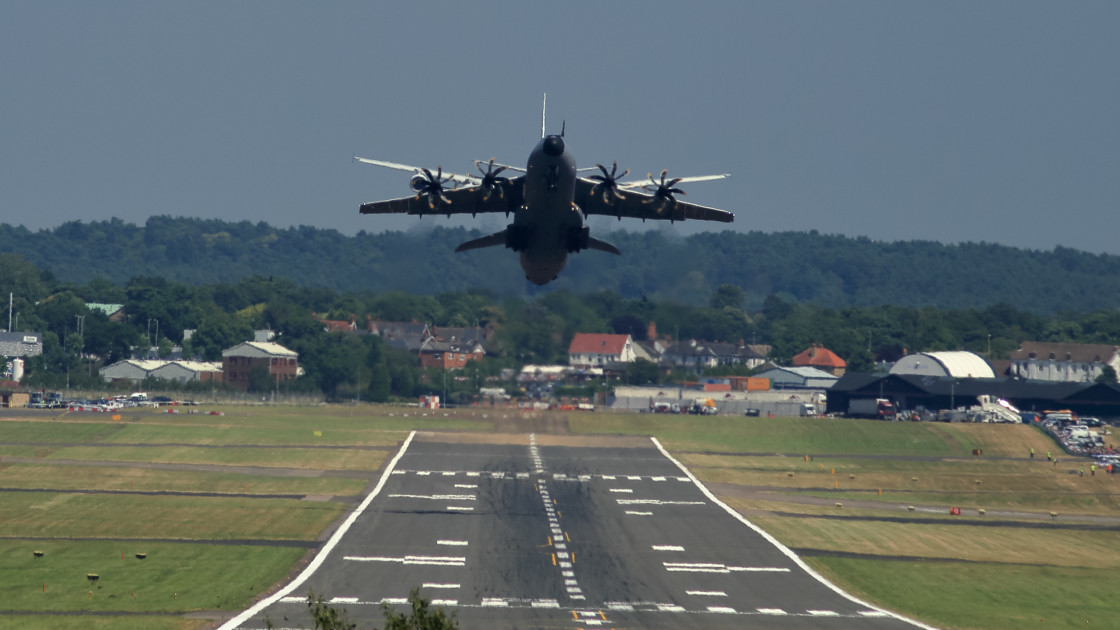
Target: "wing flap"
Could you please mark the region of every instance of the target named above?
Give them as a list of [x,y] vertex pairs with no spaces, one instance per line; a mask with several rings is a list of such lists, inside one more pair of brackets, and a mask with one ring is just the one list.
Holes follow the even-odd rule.
[[418,195],[362,204],[359,210],[361,214],[406,214],[422,216],[429,215],[475,214],[499,212],[512,213],[522,205],[523,177],[497,183],[500,189],[492,190],[489,195],[479,186],[443,191],[444,200],[426,195]]
[[601,194],[592,195],[591,190],[596,182],[581,178],[576,181],[576,202],[586,215],[597,215],[671,221],[698,220],[722,222],[729,223],[734,221],[734,214],[727,211],[678,200],[674,202],[666,200],[662,201],[650,194],[633,190],[622,190],[620,198],[613,196],[606,201]]

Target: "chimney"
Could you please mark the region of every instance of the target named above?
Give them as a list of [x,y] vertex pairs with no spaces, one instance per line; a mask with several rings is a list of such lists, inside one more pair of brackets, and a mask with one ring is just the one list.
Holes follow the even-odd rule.
[[650,321],[647,331],[647,339],[652,341],[657,339],[657,331],[655,321]]

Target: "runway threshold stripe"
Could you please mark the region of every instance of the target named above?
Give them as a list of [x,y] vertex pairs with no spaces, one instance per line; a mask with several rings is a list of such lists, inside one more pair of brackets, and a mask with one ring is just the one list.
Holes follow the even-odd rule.
[[455,500],[476,501],[475,495],[459,494],[418,495],[408,494],[389,494],[388,497],[393,498],[408,498],[432,500]]

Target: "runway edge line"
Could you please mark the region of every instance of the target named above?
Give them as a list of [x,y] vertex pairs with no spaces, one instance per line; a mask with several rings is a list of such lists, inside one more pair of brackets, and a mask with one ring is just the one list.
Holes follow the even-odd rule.
[[220,626],[218,630],[233,630],[266,608],[298,588],[319,568],[329,554],[382,489],[398,463],[407,450],[416,433],[415,429],[408,436],[397,453],[386,468],[378,483],[357,508],[351,512],[349,516],[335,532],[321,550],[295,579],[272,595],[249,608]]
[[683,472],[688,476],[704,495],[739,521],[757,533],[777,548],[811,576],[835,592],[848,600],[894,618],[914,625],[925,630],[940,630],[935,627],[868,603],[848,593],[811,568],[795,553],[771,535],[748,520],[742,515],[720,500],[696,478],[690,470],[671,455],[656,438],[651,436],[651,441],[664,456],[671,461]]

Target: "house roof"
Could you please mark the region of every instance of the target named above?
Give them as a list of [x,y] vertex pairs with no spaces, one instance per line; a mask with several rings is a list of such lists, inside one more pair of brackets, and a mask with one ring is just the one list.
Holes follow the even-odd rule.
[[236,356],[240,357],[244,356],[255,357],[267,356],[274,357],[287,357],[294,358],[298,357],[298,353],[288,349],[278,344],[270,342],[254,342],[244,342],[233,347],[222,351],[222,356]]
[[124,308],[124,305],[120,304],[104,303],[98,303],[90,302],[85,304],[90,311],[99,311],[107,316],[111,316]]
[[846,368],[846,362],[830,350],[824,347],[814,345],[797,355],[793,357],[791,361],[794,366],[806,366],[832,368]]
[[771,346],[760,344],[739,344],[690,340],[686,342],[682,341],[674,344],[665,350],[664,355],[687,357],[695,356],[700,357],[731,357],[764,359],[769,353]]
[[1102,363],[1110,362],[1114,355],[1120,350],[1120,346],[1105,344],[1056,343],[1023,341],[1019,349],[1009,355],[1012,360],[1026,360],[1030,359],[1045,360],[1069,361],[1091,363],[1095,362]]
[[569,347],[569,354],[598,354],[621,355],[630,337],[629,335],[584,333],[576,333]]

